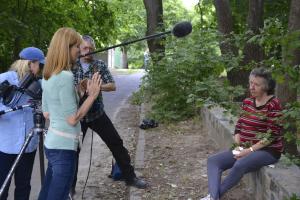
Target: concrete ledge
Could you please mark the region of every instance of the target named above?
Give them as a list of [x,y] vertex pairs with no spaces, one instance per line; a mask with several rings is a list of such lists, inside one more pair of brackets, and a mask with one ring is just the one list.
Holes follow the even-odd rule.
[[[299,167],[295,166],[284,166],[284,164],[279,161],[274,167],[276,168],[264,167],[257,172],[251,173],[246,175],[243,179],[244,180],[255,200],[283,200],[290,197],[294,194],[300,196],[299,183],[300,185],[300,171]],[[211,138],[216,142],[220,149],[228,149],[231,145],[233,143],[233,139],[232,135],[234,131],[234,126],[237,119],[231,116],[226,116],[221,108],[214,108],[212,109],[204,108],[200,110],[203,122],[203,125],[206,130]]]
[[[136,151],[135,156],[135,163],[134,161],[135,172],[138,177],[140,177],[144,174],[142,174],[142,170],[144,169],[144,164],[145,140],[145,131],[141,129],[139,129]],[[130,187],[129,192],[129,200],[141,200],[143,191],[134,187]],[[140,108],[140,123],[139,123],[140,125],[145,116],[144,104],[142,104]]]

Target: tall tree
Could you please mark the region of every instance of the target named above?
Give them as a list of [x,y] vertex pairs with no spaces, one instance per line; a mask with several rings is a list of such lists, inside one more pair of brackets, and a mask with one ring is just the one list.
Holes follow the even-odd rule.
[[[147,30],[146,35],[150,35],[154,34],[158,32],[162,32],[165,30],[163,20],[163,7],[162,0],[143,0],[146,11],[147,17]],[[158,54],[158,59],[162,58],[165,50],[164,40],[163,38],[161,39],[152,39],[147,41],[149,50],[151,54],[156,53]]]
[[[299,43],[300,35],[300,0],[291,0],[290,11],[288,25],[288,36],[289,40],[284,48],[283,53],[283,66],[295,68],[293,67],[300,64],[300,47]],[[276,92],[277,95],[283,104],[290,103],[297,101],[297,89],[294,85],[291,75],[292,74],[286,73],[284,82],[277,85]],[[289,154],[295,155],[298,153],[296,144],[292,141],[293,142],[286,142],[286,152],[291,153]],[[298,133],[294,122],[291,121],[290,124],[289,131],[294,134]]]
[[[263,22],[264,22],[263,18],[264,4],[264,0],[249,0],[249,8],[247,22],[249,33],[249,38],[260,33],[260,29],[263,28]],[[264,55],[263,56],[263,51],[262,47],[257,44],[255,44],[247,42],[244,49],[244,54],[243,65],[247,64],[252,61],[258,62],[262,60]]]
[[[279,83],[276,91],[278,96],[283,104],[285,104],[289,102],[293,102],[297,100],[297,92],[296,88],[291,87],[291,79],[290,77],[287,73],[285,76],[285,80],[283,83]],[[298,0],[292,0],[291,2],[289,18],[288,26],[289,34],[295,34],[296,32],[296,37],[291,37],[294,39],[298,40],[299,43],[300,20],[300,1]],[[285,65],[295,66],[300,64],[300,52],[299,47],[295,49],[295,46],[293,46],[294,42],[290,41],[291,46],[287,46],[285,49],[283,57],[284,61],[283,61]]]
[[35,46],[41,48],[46,52],[48,44],[54,32],[59,28],[63,26],[73,27],[82,34],[89,34],[95,37],[96,41],[100,44],[100,39],[102,43],[107,43],[114,34],[114,15],[108,8],[108,3],[104,0],[75,1],[68,0],[64,1],[59,0],[45,1],[23,0],[6,1],[0,0],[1,7],[0,16],[0,38],[1,42],[0,49],[0,71],[5,71],[14,59],[18,58],[18,54],[21,49],[28,46]]
[[[258,66],[257,63],[263,60],[264,56],[263,52],[263,48],[258,44],[256,44],[247,41],[244,48],[243,53],[243,58],[240,64],[240,69],[238,70],[233,70],[231,74],[229,72],[228,77],[232,85],[241,85],[246,88],[248,84],[248,79],[251,69],[246,67],[245,66],[252,62],[255,63],[254,66]],[[264,0],[249,0],[248,14],[247,21],[247,26],[246,39],[249,39],[254,36],[259,34],[260,33],[260,29],[263,28],[263,24],[264,20],[263,18],[264,4]],[[245,96],[243,96],[239,98],[236,100],[241,100],[245,98]]]
[[[129,0],[125,1],[115,0],[111,0],[109,4],[111,10],[113,10],[115,17],[115,23],[116,25],[114,31],[117,36],[116,41],[113,43],[127,42],[135,39],[144,37],[146,29],[146,13],[143,2],[139,0]],[[143,55],[142,51],[145,47],[146,43],[139,42],[137,43],[128,45],[121,48],[122,54],[122,68],[128,68],[128,66],[142,66],[143,60]]]
[[[223,38],[220,43],[220,48],[223,55],[228,56],[238,56],[238,47],[234,46],[232,41],[228,39],[233,31],[234,26],[233,21],[229,0],[215,0],[214,3],[216,10],[217,19],[218,23],[218,29],[223,36]],[[239,63],[240,67],[229,71],[227,75],[228,79],[233,86],[240,85],[247,87],[249,73],[249,69],[243,67],[252,61],[257,62],[263,60],[263,50],[259,45],[250,43],[246,43],[243,53],[244,55],[243,60]],[[249,35],[249,38],[254,35],[259,34],[259,29],[263,27],[263,10],[264,0],[249,0],[249,4],[247,22]],[[241,97],[242,100],[245,97]]]
[[[223,57],[231,57],[238,56],[238,48],[233,44],[233,40],[230,39],[231,35],[232,32],[233,34],[233,20],[229,0],[214,0],[214,4],[216,9],[217,20],[218,24],[218,29],[220,33],[223,37],[221,38],[220,45],[220,49]],[[246,72],[236,68],[231,69],[233,70],[228,71],[227,76],[228,79],[232,86],[240,85],[244,85],[243,84],[245,77]],[[226,64],[229,65],[229,63]],[[241,99],[236,99],[239,100]]]
[[234,46],[230,40],[226,40],[230,37],[230,35],[233,31],[233,21],[229,0],[214,0],[214,5],[216,9],[217,21],[218,25],[218,29],[223,38],[220,42],[220,47],[222,55],[230,54],[235,55],[237,55],[238,51],[238,49]]

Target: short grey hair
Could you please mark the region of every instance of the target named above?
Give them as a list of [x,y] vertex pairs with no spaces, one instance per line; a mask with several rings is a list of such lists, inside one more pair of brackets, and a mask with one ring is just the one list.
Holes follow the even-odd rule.
[[276,83],[274,79],[273,80],[272,75],[270,71],[262,67],[258,67],[260,68],[255,68],[250,72],[250,76],[259,77],[263,78],[265,81],[265,85],[266,91],[268,95],[271,95],[275,93],[275,89]]
[[89,42],[93,47],[95,50],[96,48],[95,41],[94,40],[91,36],[87,35],[82,35],[82,39],[85,41]]

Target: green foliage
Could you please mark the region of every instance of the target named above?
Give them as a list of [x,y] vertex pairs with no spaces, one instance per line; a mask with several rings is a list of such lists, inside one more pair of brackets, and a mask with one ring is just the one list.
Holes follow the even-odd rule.
[[287,166],[296,165],[300,166],[300,161],[299,157],[295,156],[296,155],[291,155],[287,153],[286,154],[285,153],[283,157],[282,155],[281,161],[283,164]]
[[200,108],[205,105],[210,107],[219,105],[224,108],[229,112],[233,114],[237,114],[239,107],[236,103],[232,103],[234,98],[241,95],[244,91],[243,87],[238,86],[234,87],[230,85],[227,79],[223,78],[219,78],[216,76],[210,76],[208,77],[204,77],[202,81],[197,81],[194,86],[192,91],[188,97],[187,103],[193,103],[195,106],[195,108]]
[[[119,43],[126,42],[136,39],[144,37],[146,32],[146,12],[142,1],[138,0],[129,0],[125,1],[115,0],[111,0],[109,4],[109,8],[114,11],[115,21],[115,27],[114,32],[117,36],[117,40],[113,42]],[[146,48],[146,42],[139,42],[127,46],[122,48],[123,52],[127,53],[129,68],[140,68],[143,64],[143,53]]]
[[284,200],[300,200],[300,197],[298,195],[294,194],[290,197],[284,198]]
[[65,26],[74,28],[82,34],[89,34],[94,36],[99,46],[101,46],[100,42],[106,43],[113,38],[114,19],[114,15],[108,8],[108,3],[104,0],[88,0],[90,1],[78,0],[75,1],[71,0],[46,0],[42,1],[26,0],[23,1],[19,0],[5,1],[1,0],[0,25],[0,38],[1,42],[0,49],[0,71],[5,71],[13,60],[17,58],[20,50],[25,47],[34,46],[41,48],[45,52],[52,36],[57,29]]
[[140,91],[134,92],[133,93],[130,100],[131,104],[136,105],[141,105],[143,102],[144,97],[144,93],[143,90],[138,90]]
[[[296,146],[300,146],[300,132],[299,134],[300,128],[300,102],[292,102],[294,103],[287,104],[284,110],[283,111],[282,121],[284,122],[283,125],[284,130],[286,130],[284,136],[284,137],[287,142],[291,142],[293,141],[298,145]],[[292,130],[296,131],[296,133],[294,132],[289,131],[292,127]]]
[[244,33],[246,29],[246,25],[248,10],[248,6],[249,2],[247,1],[234,0],[230,0],[230,4],[232,12],[233,22],[233,27],[234,33],[239,34]]
[[200,24],[198,25],[202,28],[217,28],[215,10],[213,3],[213,1],[209,0],[202,0],[201,2],[200,0],[196,7],[196,11],[199,16],[198,18],[194,18],[193,20],[193,24]]
[[251,142],[247,141],[248,142],[244,142],[240,144],[234,143],[233,142],[230,148],[230,150],[233,150],[237,147],[250,148],[253,144]]
[[175,24],[181,21],[191,21],[194,17],[194,16],[192,12],[187,10],[183,5],[181,0],[163,0],[163,7],[164,11],[163,15],[164,25],[166,29],[168,29],[174,26],[174,24]]
[[[290,5],[291,0],[284,0],[277,1],[269,0],[265,0],[264,3],[264,18],[266,19],[270,18],[274,18],[278,19],[285,29],[287,28]],[[249,1],[234,0],[230,0],[230,4],[233,18],[233,29],[235,34],[242,34],[246,32],[247,28],[247,21],[249,5]]]
[[272,130],[270,129],[265,133],[257,133],[256,138],[260,140],[261,142],[262,140],[262,144],[268,145],[269,144],[275,139],[273,133],[272,135]]
[[[116,25],[115,32],[118,37],[117,43],[124,42],[144,37],[147,29],[146,24],[146,12],[144,6],[143,1],[137,0],[119,1],[121,0],[112,0],[110,4],[110,8],[114,11],[115,16],[115,21]],[[171,29],[175,23],[185,20],[191,20],[195,17],[183,7],[181,0],[163,0],[164,13],[163,17],[166,30]],[[129,68],[141,68],[143,65],[144,56],[144,52],[147,48],[147,44],[145,41],[129,45],[125,47],[128,55],[128,60]],[[130,11],[130,14],[127,12]]]
[[217,102],[224,105],[228,105],[228,102],[237,94],[241,91],[241,88],[234,88],[230,86],[226,80],[217,80],[220,75],[225,69],[222,59],[218,50],[217,34],[212,30],[206,30],[194,29],[193,33],[185,39],[169,40],[166,46],[168,51],[163,59],[155,65],[151,65],[145,79],[148,84],[146,88],[151,94],[151,99],[154,103],[153,108],[153,112],[156,118],[162,121],[179,120],[194,115],[198,107],[203,106],[206,102],[212,105]]

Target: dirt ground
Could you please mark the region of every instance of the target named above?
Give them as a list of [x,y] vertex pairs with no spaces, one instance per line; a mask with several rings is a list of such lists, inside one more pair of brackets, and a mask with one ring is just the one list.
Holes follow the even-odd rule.
[[[142,177],[150,183],[150,188],[141,191],[141,199],[146,200],[186,200],[199,199],[207,194],[207,185],[206,160],[209,155],[218,151],[215,144],[209,138],[206,134],[201,125],[201,119],[191,119],[180,123],[167,125],[159,124],[159,127],[146,130],[145,135],[145,167],[142,171]],[[101,152],[94,151],[91,171],[83,199],[101,199],[106,200],[129,199],[129,188],[121,181],[113,181],[107,177],[111,169],[111,161],[112,157],[109,151]],[[134,156],[137,138],[139,131],[139,117],[140,107],[126,102],[125,106],[119,112],[114,123],[131,155],[134,163]],[[248,192],[243,183],[241,183],[226,194],[222,199],[227,200],[250,200]],[[77,193],[74,199],[81,199],[82,191],[86,176],[86,174],[80,174],[77,189]]]

